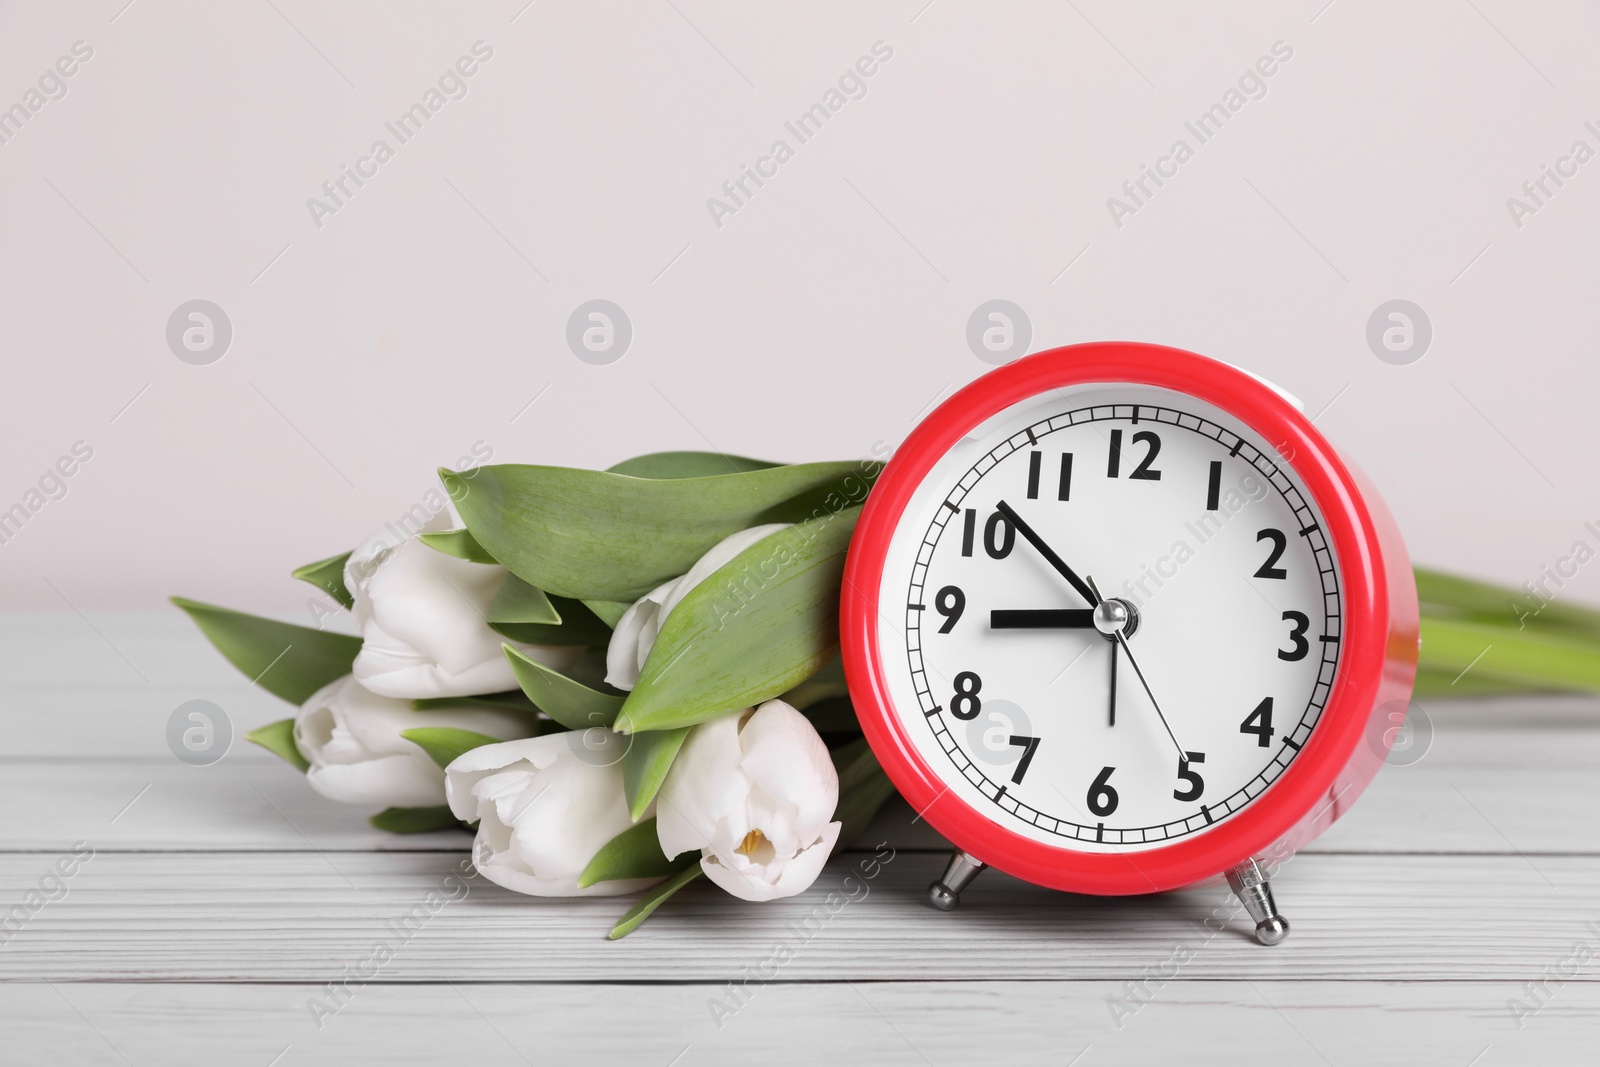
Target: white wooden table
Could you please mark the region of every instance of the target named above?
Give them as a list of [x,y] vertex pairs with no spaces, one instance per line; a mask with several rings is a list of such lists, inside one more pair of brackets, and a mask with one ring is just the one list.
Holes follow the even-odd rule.
[[[603,938],[627,900],[544,901],[517,896],[480,880],[398,942],[390,925],[425,902],[467,852],[465,834],[394,837],[367,828],[363,813],[321,800],[289,768],[241,741],[216,765],[184,766],[166,749],[166,719],[182,701],[204,697],[225,708],[238,734],[285,714],[284,706],[240,680],[175,611],[161,615],[0,617],[0,912],[21,903],[74,844],[94,855],[0,946],[0,1063],[330,1065],[365,1058],[391,1063],[738,1065],[829,1061],[895,1064],[1381,1063],[1475,1065],[1595,1062],[1600,1016],[1600,704],[1576,699],[1429,705],[1436,732],[1425,759],[1385,770],[1349,817],[1281,872],[1274,887],[1294,934],[1275,949],[1256,945],[1241,914],[1213,934],[1204,920],[1232,899],[1219,883],[1157,898],[1106,900],[1051,894],[989,871],[948,915],[925,906],[923,892],[946,858],[942,843],[897,803],[865,842],[887,841],[896,854],[869,883],[844,881],[869,853],[841,854],[806,895],[767,905],[742,904],[703,884],[691,887],[623,942]],[[386,943],[394,957],[318,1022],[308,1004]],[[856,898],[805,934],[794,923],[847,886]]]

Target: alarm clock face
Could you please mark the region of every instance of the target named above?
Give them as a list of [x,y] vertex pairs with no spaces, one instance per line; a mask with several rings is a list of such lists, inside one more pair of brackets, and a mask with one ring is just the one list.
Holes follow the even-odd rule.
[[903,735],[956,799],[1012,833],[1074,851],[1132,853],[1203,836],[1268,794],[1316,729],[1339,666],[1343,616],[1339,566],[1321,516],[1288,462],[1252,428],[1212,405],[1171,390],[1123,384],[1087,384],[1055,389],[1009,407],[973,429],[937,461],[909,498],[890,539],[878,592],[877,635],[883,681]]

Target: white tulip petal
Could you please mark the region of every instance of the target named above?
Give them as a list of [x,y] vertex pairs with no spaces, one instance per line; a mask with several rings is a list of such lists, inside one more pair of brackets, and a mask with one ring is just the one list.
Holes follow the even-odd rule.
[[659,845],[669,858],[694,850],[732,851],[748,831],[747,820],[732,828],[722,825],[743,815],[750,793],[750,781],[742,775],[728,772],[736,768],[742,756],[739,739],[739,723],[749,712],[730,715],[698,725],[691,731],[658,793],[657,805],[657,830]]
[[812,885],[820,874],[837,841],[842,824],[834,821],[825,827],[819,840],[788,861],[775,881],[768,882],[760,869],[753,866],[740,869],[726,866],[715,856],[704,857],[701,865],[708,878],[729,893],[744,900],[763,902],[797,895]]
[[462,754],[446,768],[448,802],[457,819],[470,822],[478,818],[479,784],[487,775],[517,763],[525,763],[533,770],[541,770],[553,763],[569,744],[564,734],[556,733],[477,747]]
[[653,879],[604,882],[579,890],[576,879],[601,847],[632,824],[624,794],[621,761],[626,744],[619,735],[605,733],[606,744],[595,746],[585,732],[565,732],[481,747],[462,754],[446,770],[446,791],[452,812],[460,819],[480,822],[474,849],[474,864],[488,879],[513,891],[539,896],[614,895],[632,892],[658,881]]
[[745,726],[740,739],[744,754],[740,767],[770,798],[793,805],[795,833],[806,842],[812,841],[831,818],[838,802],[838,780],[826,747],[810,722],[799,712],[781,700],[770,700],[761,705]]
[[[353,674],[370,690],[394,698],[432,698],[473,695],[516,689],[516,678],[503,653],[502,644],[510,643],[557,670],[564,670],[582,651],[577,648],[545,648],[507,641],[487,624],[486,617],[508,573],[501,566],[460,560],[437,551],[412,537],[386,531],[363,544],[346,563],[345,580],[353,599],[352,615],[364,641],[353,665]],[[435,532],[449,527],[450,516],[441,510],[420,531]]]
[[698,725],[690,733],[658,794],[657,835],[664,853],[669,857],[700,848],[703,870],[715,883],[745,900],[770,900],[800,892],[814,881],[837,840],[840,824],[832,820],[838,797],[838,778],[823,741],[803,715],[779,699],[752,709]]
[[528,718],[515,712],[476,707],[415,712],[409,702],[387,698],[368,691],[349,675],[322,688],[308,699],[295,718],[294,743],[308,763],[307,782],[321,794],[341,802],[404,807],[435,806],[444,800],[444,774],[421,747],[401,736],[402,731],[416,728],[448,726],[502,738],[517,737],[533,728]]
[[642,597],[626,610],[614,629],[607,648],[607,683],[619,689],[630,690],[636,685],[643,665],[643,657],[653,643],[659,629],[660,602],[678,580],[674,579]]
[[307,783],[317,792],[328,799],[343,803],[390,807],[428,807],[438,805],[443,797],[443,771],[424,754],[420,759],[408,754],[395,754],[355,762],[326,764],[309,768],[306,773]]

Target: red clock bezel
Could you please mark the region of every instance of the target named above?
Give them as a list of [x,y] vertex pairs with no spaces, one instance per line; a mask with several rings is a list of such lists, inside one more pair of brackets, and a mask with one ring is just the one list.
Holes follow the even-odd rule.
[[[1392,737],[1387,713],[1410,697],[1418,650],[1418,609],[1414,582],[1403,540],[1383,502],[1300,411],[1264,383],[1224,363],[1182,350],[1136,342],[1095,342],[1042,351],[990,372],[953,395],[918,425],[880,474],[861,515],[846,559],[840,616],[841,647],[849,689],[866,737],[883,768],[912,807],[957,847],[988,865],[1038,885],[1072,892],[1117,895],[1165,891],[1208,879],[1251,857],[1284,858],[1331,825],[1378,771]],[[1327,705],[1304,748],[1261,798],[1206,832],[1168,845],[1131,853],[1087,852],[1040,842],[1007,829],[952,794],[914,746],[888,692],[878,641],[878,604],[887,552],[910,498],[934,466],[972,428],[1014,404],[1058,387],[1094,383],[1160,386],[1205,401],[1240,420],[1275,446],[1314,500],[1336,552],[1345,611],[1341,657]]]

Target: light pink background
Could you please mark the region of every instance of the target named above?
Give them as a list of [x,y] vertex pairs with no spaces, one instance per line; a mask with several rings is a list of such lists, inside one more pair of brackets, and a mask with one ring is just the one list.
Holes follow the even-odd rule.
[[[292,566],[345,550],[422,498],[436,468],[486,441],[496,460],[603,466],[641,450],[714,448],[782,460],[861,457],[878,438],[898,442],[928,405],[988,369],[965,345],[967,316],[989,298],[1014,300],[1031,316],[1035,349],[1103,337],[1154,340],[1226,358],[1288,387],[1383,489],[1420,560],[1520,584],[1566,553],[1600,511],[1595,475],[1600,161],[1589,163],[1519,228],[1505,201],[1600,123],[1599,12],[1582,3],[1240,3],[1215,5],[824,3],[791,8],[685,0],[620,4],[215,3],[109,0],[0,6],[0,107],[11,107],[80,39],[94,54],[0,151],[0,297],[5,383],[0,421],[0,511],[17,502],[80,439],[94,455],[0,550],[5,609],[150,608],[175,591],[258,611],[304,616],[308,589],[287,579]],[[1136,215],[1114,225],[1106,202],[1280,40],[1294,56]],[[307,202],[480,39],[494,56],[337,214],[314,224]],[[715,225],[705,201],[758,158],[878,40],[894,57],[734,215]],[[564,325],[577,304],[599,296],[627,309],[635,339],[620,363],[591,367],[567,350]],[[1370,312],[1393,297],[1416,301],[1433,320],[1433,347],[1413,366],[1380,363],[1364,340]],[[196,297],[221,304],[234,324],[231,350],[209,367],[180,363],[164,340],[172,309]],[[1600,566],[1562,592],[1600,600]]]

